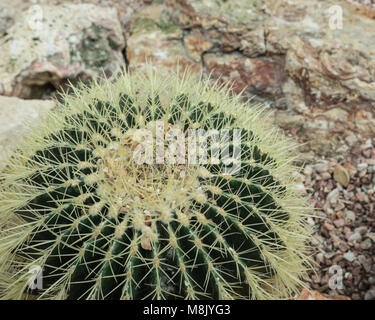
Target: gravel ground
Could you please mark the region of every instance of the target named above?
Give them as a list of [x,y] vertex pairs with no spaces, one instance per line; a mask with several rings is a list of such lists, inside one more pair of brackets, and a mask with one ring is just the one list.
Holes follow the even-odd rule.
[[[310,203],[316,210],[309,219],[309,223],[315,231],[311,243],[315,247],[319,248],[312,258],[317,262],[316,273],[310,272],[307,280],[312,289],[331,295],[345,295],[354,300],[362,299],[369,300],[375,300],[375,147],[375,140],[368,139],[357,147],[353,147],[350,154],[345,161],[338,161],[334,159],[321,160],[314,164],[305,166],[304,172],[298,178],[303,183],[310,198]],[[330,268],[336,265],[341,268],[343,279],[343,288],[334,288],[330,283],[335,285],[334,278],[341,275]],[[348,145],[356,143],[355,138],[348,136]]]
[[375,9],[375,0],[347,0],[350,2],[354,4],[359,4],[367,6],[371,8],[371,9]]

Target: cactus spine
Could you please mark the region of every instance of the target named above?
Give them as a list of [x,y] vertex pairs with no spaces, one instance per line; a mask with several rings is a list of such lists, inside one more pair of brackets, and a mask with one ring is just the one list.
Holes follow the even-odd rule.
[[[267,124],[260,115],[260,108],[251,108],[228,88],[186,75],[181,79],[176,75],[162,75],[149,69],[146,73],[124,73],[114,82],[104,80],[95,82],[89,87],[74,88],[74,95],[65,95],[58,111],[51,112],[42,126],[34,130],[25,145],[14,155],[1,175],[0,200],[0,296],[4,299],[23,299],[34,293],[38,299],[275,299],[291,297],[301,283],[298,277],[304,272],[307,262],[305,242],[309,234],[304,217],[307,207],[304,199],[294,190],[292,157],[290,153],[294,146]],[[227,130],[230,155],[235,153],[234,134],[240,132],[240,169],[233,173],[226,172],[224,160],[212,161],[217,150],[212,142],[207,149],[207,163],[154,162],[159,152],[152,147],[152,160],[139,165],[133,157],[142,140],[137,136],[145,129],[152,133],[152,142],[156,143],[154,133],[161,129],[164,139],[172,128],[181,131],[185,139],[192,130]],[[29,284],[30,276],[29,269],[34,266],[41,266],[43,287],[30,291]]]

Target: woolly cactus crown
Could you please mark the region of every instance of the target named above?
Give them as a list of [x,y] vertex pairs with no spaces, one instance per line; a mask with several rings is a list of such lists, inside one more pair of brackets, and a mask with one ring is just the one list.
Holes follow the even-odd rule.
[[[87,87],[73,88],[74,95],[64,95],[64,100],[31,135],[21,149],[14,155],[1,175],[0,200],[0,296],[4,299],[26,299],[30,291],[30,268],[38,266],[42,273],[42,286],[31,292],[41,299],[262,299],[290,298],[301,284],[299,277],[304,271],[307,260],[305,242],[309,234],[305,224],[306,202],[294,188],[292,158],[290,153],[295,147],[286,138],[276,133],[260,115],[261,111],[244,102],[228,88],[185,74],[182,79],[175,74],[160,74],[149,67],[146,72],[124,73],[113,82],[106,80],[98,81]],[[189,162],[194,132],[207,132],[213,129],[226,133],[227,140],[208,139],[207,147],[198,149],[198,161]],[[230,157],[226,160],[215,157],[222,144],[227,145]],[[142,164],[135,158],[147,154],[145,141],[153,147]],[[238,170],[228,171],[229,164],[239,164]],[[204,151],[208,161],[199,161]],[[182,144],[172,144],[177,139],[183,140]]]

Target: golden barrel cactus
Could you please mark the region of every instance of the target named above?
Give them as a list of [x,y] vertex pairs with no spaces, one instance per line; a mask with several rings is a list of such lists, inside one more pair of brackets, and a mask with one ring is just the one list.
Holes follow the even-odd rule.
[[[5,299],[23,299],[32,297],[42,299],[289,299],[302,283],[299,279],[308,265],[306,242],[309,232],[305,222],[306,200],[296,190],[292,172],[296,170],[292,163],[295,145],[269,125],[261,115],[262,108],[252,106],[225,86],[221,86],[209,80],[197,79],[187,73],[183,75],[159,73],[149,67],[146,72],[123,73],[114,81],[102,80],[74,88],[72,95],[65,94],[57,109],[49,113],[42,125],[32,131],[24,145],[13,155],[0,177],[0,298]],[[29,271],[37,268],[37,282]]]

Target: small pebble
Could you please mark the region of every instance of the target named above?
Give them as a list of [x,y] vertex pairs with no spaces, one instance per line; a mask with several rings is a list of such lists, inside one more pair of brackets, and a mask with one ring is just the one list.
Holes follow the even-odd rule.
[[324,257],[323,253],[318,253],[316,256],[316,261],[320,264],[324,262]]
[[352,296],[352,300],[360,300],[361,298],[359,294],[357,293],[353,293]]
[[344,259],[345,259],[350,262],[353,262],[355,259],[355,254],[353,252],[349,251],[347,252],[343,255]]
[[367,233],[366,236],[372,240],[374,243],[375,241],[375,232],[369,232],[371,233]]
[[331,223],[327,222],[324,222],[323,226],[326,230],[331,231],[335,228],[334,227]]
[[337,202],[339,195],[339,190],[336,188],[333,190],[327,195],[326,200],[330,202],[332,204],[338,203]]
[[368,290],[365,295],[364,299],[367,300],[375,300],[375,289],[370,289],[372,290]]
[[320,176],[322,179],[323,180],[329,180],[331,178],[331,174],[328,172],[324,172],[320,174]]
[[353,146],[354,145],[358,142],[358,138],[355,135],[351,134],[349,135],[345,138],[345,140],[349,146]]
[[348,241],[354,242],[355,241],[360,241],[362,238],[361,234],[358,232],[353,233],[349,238]]
[[328,171],[328,162],[324,160],[319,163],[315,164],[315,170],[320,173]]
[[311,176],[311,175],[313,171],[312,167],[308,165],[304,168],[304,174],[307,176]]
[[314,220],[310,217],[308,217],[307,221],[309,225],[314,226],[315,224]]
[[360,248],[364,250],[367,250],[371,248],[372,246],[372,242],[371,240],[367,238],[367,239],[361,242],[360,244]]
[[366,234],[368,229],[366,226],[362,226],[355,228],[355,230],[353,231],[360,233],[362,235]]
[[350,179],[350,177],[349,173],[346,168],[342,167],[343,166],[339,166],[334,169],[334,174],[333,176],[335,181],[341,184],[342,186],[347,187],[349,183]]
[[368,168],[368,163],[361,163],[357,165],[357,169],[360,171],[361,171]]
[[345,218],[353,222],[355,221],[356,216],[354,212],[350,210],[347,210],[345,213]]
[[334,225],[338,228],[342,227],[346,224],[345,223],[344,219],[337,219],[333,221]]

